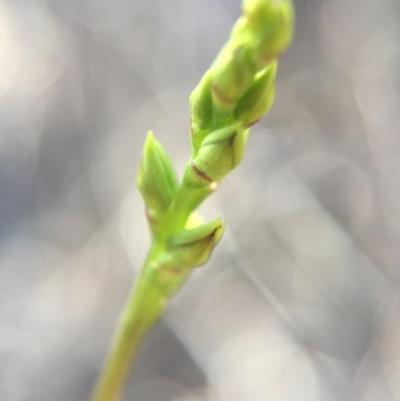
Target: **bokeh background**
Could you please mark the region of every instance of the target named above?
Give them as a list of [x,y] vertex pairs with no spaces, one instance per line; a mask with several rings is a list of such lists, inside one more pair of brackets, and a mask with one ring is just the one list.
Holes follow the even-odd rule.
[[[400,224],[400,6],[399,0],[296,0],[297,20],[295,44],[281,60],[276,101],[272,111],[252,132],[244,162],[206,203],[202,211],[208,219],[221,215],[227,222],[226,233],[208,265],[197,270],[146,341],[130,379],[125,401],[400,401],[400,304],[399,300]],[[240,11],[240,0],[0,0],[0,399],[6,401],[87,401],[107,349],[117,318],[150,243],[142,203],[134,183],[146,131],[152,128],[181,171],[190,152],[188,96],[221,47]]]

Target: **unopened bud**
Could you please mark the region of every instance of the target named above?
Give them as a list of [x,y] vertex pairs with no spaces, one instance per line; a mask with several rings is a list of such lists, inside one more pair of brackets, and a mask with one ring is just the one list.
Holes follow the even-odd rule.
[[166,267],[183,268],[187,268],[199,266],[205,263],[209,258],[214,247],[220,239],[223,232],[224,224],[219,218],[211,222],[191,229],[184,230],[172,236],[167,243],[167,252],[168,258],[165,262]]
[[250,127],[258,121],[268,112],[272,105],[275,93],[275,79],[277,67],[277,62],[273,61],[270,65],[256,75],[250,88],[239,101],[233,112],[234,116],[243,123],[245,127]]
[[243,5],[243,11],[247,19],[247,24],[252,36],[252,47],[254,48],[255,58],[259,67],[264,67],[273,59],[283,53],[290,44],[293,36],[294,12],[293,5],[291,0],[244,0]]
[[211,68],[211,91],[213,100],[216,107],[221,110],[227,112],[231,111],[234,107],[237,101],[249,87],[257,70],[253,57],[248,47],[235,41],[230,41],[225,46],[220,53]]
[[143,157],[137,176],[137,186],[144,200],[147,207],[152,211],[158,211],[166,209],[171,203],[178,189],[178,179],[171,161],[161,144],[155,138],[150,130],[145,143]]
[[233,124],[233,125],[220,129],[209,134],[202,143],[198,153],[192,163],[194,174],[202,175],[210,181],[214,181],[219,182],[232,170],[239,164],[243,157],[245,149],[246,135],[240,124]]

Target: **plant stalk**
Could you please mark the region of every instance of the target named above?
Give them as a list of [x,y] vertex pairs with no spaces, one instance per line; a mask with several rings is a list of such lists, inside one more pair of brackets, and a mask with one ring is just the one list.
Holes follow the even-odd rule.
[[117,328],[114,339],[111,346],[102,371],[92,395],[91,401],[119,401],[120,399],[125,382],[143,339],[152,325],[156,322],[163,312],[165,302],[164,297],[157,286],[153,285],[155,281],[151,267],[155,254],[153,246],[146,261],[138,279],[137,283],[134,287],[124,309]]

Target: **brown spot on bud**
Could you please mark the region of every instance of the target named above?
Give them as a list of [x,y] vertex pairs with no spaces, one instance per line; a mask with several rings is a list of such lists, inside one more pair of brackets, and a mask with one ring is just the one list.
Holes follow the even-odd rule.
[[164,267],[162,268],[166,270],[165,271],[174,276],[178,276],[182,274],[182,269],[181,269],[174,267]]
[[198,168],[194,161],[192,159],[191,164],[191,166],[193,170],[196,174],[199,177],[205,181],[211,183],[214,181],[209,177],[202,171]]
[[218,101],[227,106],[233,107],[235,105],[235,101],[232,100],[227,97],[223,94],[222,94],[220,90],[216,84],[212,83],[212,90],[213,94],[218,100]]
[[261,119],[261,118],[258,119],[245,125],[246,128],[249,128],[258,123]]

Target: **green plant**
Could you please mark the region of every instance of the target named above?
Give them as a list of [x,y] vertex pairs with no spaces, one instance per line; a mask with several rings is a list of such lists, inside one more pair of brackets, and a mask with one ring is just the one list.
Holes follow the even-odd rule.
[[140,275],[124,311],[109,355],[93,396],[92,401],[115,401],[119,399],[125,379],[141,341],[151,327],[161,316],[168,301],[177,291],[196,267],[206,262],[223,232],[224,224],[219,218],[204,225],[196,214],[197,207],[216,189],[219,182],[240,163],[243,157],[250,127],[260,120],[269,110],[274,98],[277,59],[291,42],[293,29],[293,8],[291,0],[243,0],[242,15],[236,23],[229,39],[190,97],[191,115],[191,135],[192,153],[180,183],[170,159],[159,142],[149,133],[145,144],[143,157],[138,173],[137,184],[145,202],[148,221],[152,237],[152,245]]

